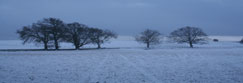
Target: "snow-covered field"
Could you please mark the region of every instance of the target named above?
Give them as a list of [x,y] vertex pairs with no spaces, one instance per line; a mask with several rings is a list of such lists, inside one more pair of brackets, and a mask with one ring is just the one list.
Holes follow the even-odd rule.
[[[143,48],[146,45],[141,45],[126,38],[120,38],[102,46],[109,48],[115,48],[120,47],[120,49],[83,50],[57,51],[0,51],[0,83],[243,83],[243,45],[236,42],[231,41],[209,42],[209,44],[201,45],[196,45],[195,49],[188,48],[188,44],[177,44],[165,42],[158,46],[154,46],[153,49],[147,50]],[[23,48],[27,49],[32,48],[37,48],[32,45],[23,46],[20,41],[0,41],[0,49],[14,49]],[[73,48],[68,44],[63,44],[62,48]],[[93,47],[91,45],[85,47]]]

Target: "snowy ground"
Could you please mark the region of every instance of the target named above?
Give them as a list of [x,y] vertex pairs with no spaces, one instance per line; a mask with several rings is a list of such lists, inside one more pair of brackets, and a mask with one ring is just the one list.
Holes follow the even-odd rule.
[[[146,50],[141,46],[135,42],[128,40],[119,40],[109,44],[106,44],[105,47],[122,47],[119,49],[111,49],[91,50],[87,50],[55,51],[15,51],[17,52],[9,51],[0,51],[0,83],[243,83],[243,45],[235,42],[230,41],[218,42],[210,42],[209,44],[201,45],[196,45],[195,49],[188,48],[188,45],[184,44],[163,43],[159,46],[156,46],[152,49]],[[10,49],[11,46],[7,46],[6,44],[2,44]],[[21,45],[22,44],[14,43],[17,45]],[[11,45],[11,41],[7,44]]]

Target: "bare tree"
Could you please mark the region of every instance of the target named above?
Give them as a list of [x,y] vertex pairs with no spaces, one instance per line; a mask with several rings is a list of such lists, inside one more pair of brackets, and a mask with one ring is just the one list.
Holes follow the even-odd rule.
[[134,38],[137,40],[135,41],[143,43],[147,45],[147,48],[150,48],[150,45],[153,44],[159,44],[160,42],[160,35],[161,35],[158,31],[154,30],[146,29],[146,30],[142,32]]
[[98,45],[97,49],[98,47],[98,49],[101,48],[101,44],[102,44],[108,41],[112,38],[117,38],[117,34],[115,34],[115,33],[108,30],[104,30],[96,28],[90,28],[89,30],[91,34],[90,33],[90,38],[92,42],[93,43]]
[[24,26],[22,29],[18,30],[17,31],[18,35],[19,33],[20,39],[24,41],[23,44],[27,43],[34,42],[38,44],[39,43],[43,43],[44,45],[44,49],[47,50],[49,46],[48,45],[48,44],[50,40],[50,32],[47,27],[39,23],[36,23],[32,24],[32,26]]
[[80,24],[76,22],[68,24],[67,24],[65,41],[72,43],[73,43],[73,44],[75,47],[75,49],[78,49],[83,46],[90,43],[89,35],[90,33],[88,27],[86,25]]
[[59,43],[62,39],[64,37],[64,33],[65,31],[64,30],[65,26],[63,25],[65,25],[62,20],[55,18],[44,18],[44,20],[40,22],[42,22],[42,24],[43,24],[49,27],[47,28],[50,29],[50,32],[52,39],[54,42],[55,49],[59,49]]
[[205,43],[205,42],[207,38],[207,34],[203,32],[204,31],[199,28],[187,26],[188,27],[184,27],[174,31],[170,34],[170,38],[179,43],[187,43],[189,44],[191,48],[193,48],[193,44],[201,43]]

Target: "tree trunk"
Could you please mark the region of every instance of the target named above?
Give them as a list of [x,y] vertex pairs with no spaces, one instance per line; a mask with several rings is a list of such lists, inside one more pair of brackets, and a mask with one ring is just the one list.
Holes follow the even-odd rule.
[[101,48],[100,43],[101,42],[97,42],[98,47],[96,48],[100,49]]
[[58,41],[56,37],[54,37],[55,49],[58,50],[59,48]]
[[75,45],[75,49],[78,50],[80,48],[79,45]]
[[193,46],[192,42],[189,42],[191,48],[193,48]]
[[150,48],[150,43],[147,43],[147,48]]
[[74,41],[73,44],[74,45],[76,50],[79,49],[80,46],[79,45],[77,41],[73,40]]
[[73,42],[73,46],[74,45],[76,50],[78,50],[80,46],[79,45],[79,41],[77,41],[77,36],[75,35],[74,34],[72,38]]
[[59,48],[58,42],[59,41],[55,40],[55,49],[58,50]]
[[46,42],[44,42],[44,50],[48,50],[48,43]]

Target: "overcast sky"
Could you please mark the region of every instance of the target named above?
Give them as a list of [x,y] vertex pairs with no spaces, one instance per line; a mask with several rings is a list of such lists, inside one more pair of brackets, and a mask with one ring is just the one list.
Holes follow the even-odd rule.
[[172,31],[178,28],[186,26],[193,26],[202,28],[204,31],[210,35],[243,35],[243,0],[0,0],[0,39],[17,39],[16,30],[33,23],[44,18],[51,17],[59,18],[65,22],[65,23],[78,22],[92,27],[96,27],[104,29],[109,29],[114,31],[121,35],[134,35],[147,28],[158,30],[165,35],[167,35]]

